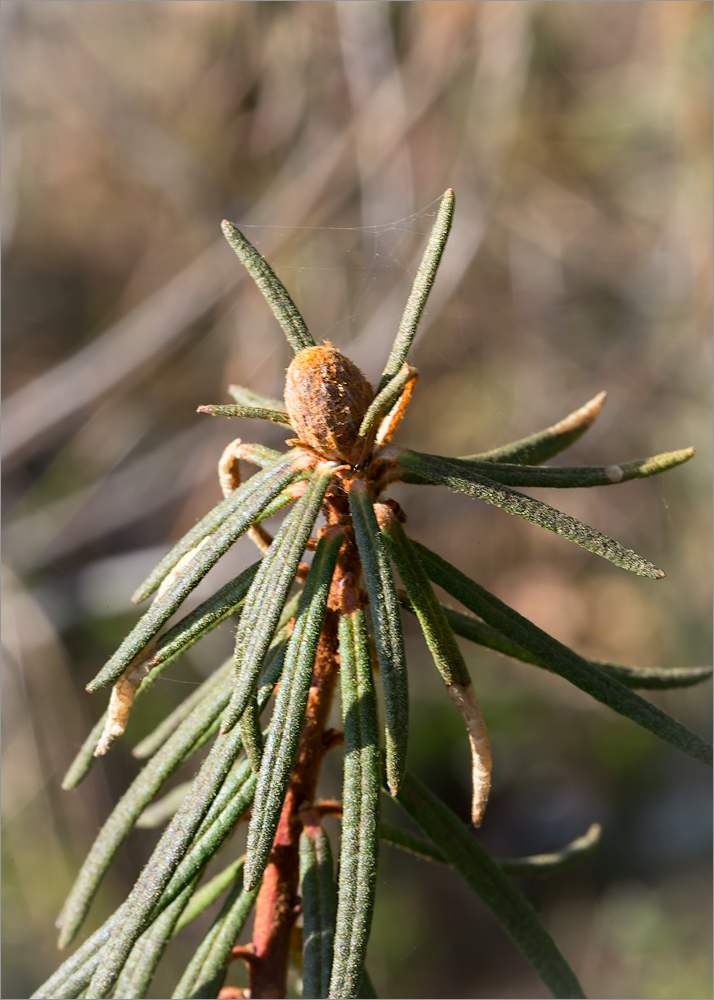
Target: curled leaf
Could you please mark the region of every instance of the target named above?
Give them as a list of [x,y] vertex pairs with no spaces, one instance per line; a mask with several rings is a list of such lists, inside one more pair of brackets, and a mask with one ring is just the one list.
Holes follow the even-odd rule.
[[598,416],[605,402],[607,394],[601,391],[592,399],[555,424],[541,431],[512,443],[489,451],[466,456],[464,458],[493,463],[504,462],[529,466],[538,465],[569,447],[592,425]]

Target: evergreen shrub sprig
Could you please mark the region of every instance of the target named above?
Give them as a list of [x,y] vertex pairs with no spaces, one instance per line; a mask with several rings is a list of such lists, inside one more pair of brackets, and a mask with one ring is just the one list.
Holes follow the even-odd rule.
[[[601,702],[699,761],[711,763],[711,747],[632,689],[687,686],[711,675],[708,669],[638,669],[584,659],[519,614],[408,534],[404,511],[385,493],[394,481],[447,486],[537,524],[638,575],[657,579],[665,574],[648,560],[567,514],[519,492],[519,487],[600,487],[658,473],[692,458],[692,448],[605,467],[575,468],[542,465],[588,430],[604,403],[604,392],[553,426],[510,445],[459,458],[427,455],[390,444],[419,377],[406,360],[450,230],[455,198],[449,189],[443,198],[377,391],[351,361],[330,345],[316,346],[297,308],[270,266],[232,223],[223,222],[223,233],[265,296],[295,355],[287,371],[284,403],[232,385],[234,405],[198,407],[211,415],[257,417],[288,426],[294,435],[285,454],[235,439],[218,463],[224,499],[173,547],[133,596],[136,603],[155,593],[154,601],[87,689],[112,688],[109,707],[65,776],[64,788],[73,788],[124,731],[132,702],[147,691],[164,668],[225,618],[237,619],[235,655],[133,750],[147,761],[98,834],[59,917],[61,948],[74,941],[112,859],[135,826],[168,824],[125,903],[35,992],[34,997],[144,997],[168,940],[222,897],[210,927],[175,988],[173,997],[284,997],[297,928],[301,922],[303,996],[345,998],[376,995],[364,965],[374,903],[380,841],[454,868],[486,904],[556,997],[584,997],[578,981],[532,907],[509,879],[559,871],[594,851],[601,833],[597,826],[555,854],[497,862],[484,851],[473,831],[407,768],[409,701],[401,612],[414,613],[450,698],[463,719],[472,757],[472,823],[481,824],[490,791],[491,757],[485,722],[456,635],[563,677]],[[167,630],[161,630],[218,559],[245,532],[257,543],[262,558]],[[323,755],[340,741],[346,750],[342,802],[319,800],[317,787]],[[389,794],[421,828],[423,838],[380,823],[380,795]],[[193,781],[159,799],[165,781],[209,741],[212,747]],[[248,992],[224,986],[228,962],[244,960],[251,978]],[[338,872],[322,822],[328,813],[342,817]],[[326,728],[336,686],[340,685],[343,731]],[[245,857],[231,851],[236,826],[250,818]],[[228,863],[212,879],[201,881],[207,865],[225,845]],[[291,504],[275,538],[262,526],[266,517]],[[253,937],[249,947],[234,944],[254,908]],[[431,585],[443,587],[468,613],[441,604]],[[241,484],[239,461],[251,461],[261,469]],[[382,705],[375,692],[374,671],[381,675]],[[267,726],[260,716],[272,700]]]

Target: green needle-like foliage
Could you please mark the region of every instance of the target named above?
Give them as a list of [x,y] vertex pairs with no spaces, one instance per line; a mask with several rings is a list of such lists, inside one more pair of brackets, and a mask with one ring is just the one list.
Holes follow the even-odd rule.
[[420,319],[437,272],[452,224],[455,201],[454,192],[449,188],[443,195],[437,216],[412,287],[391,351],[381,377],[378,389],[378,395],[397,373],[404,363],[416,333]]
[[265,298],[295,353],[314,345],[314,341],[307,328],[303,319],[284,286],[267,262],[233,223],[223,220],[222,229],[225,237],[253,279]]
[[229,886],[233,885],[242,873],[244,860],[242,856],[230,864],[205,884],[192,897],[190,903],[185,909],[177,922],[174,932],[176,934],[202,913],[218,899]]
[[[398,461],[401,466],[436,484],[441,484],[479,499],[556,533],[636,574],[656,579],[664,576],[663,571],[636,553],[576,519],[541,502],[495,482],[473,470],[467,463],[436,456],[425,455],[400,449],[398,455]],[[572,485],[584,485],[581,481]]]
[[398,520],[392,517],[381,523],[382,535],[401,578],[405,585],[409,599],[418,619],[437,668],[447,686],[457,684],[470,685],[470,677],[447,616],[436,596],[418,556]]
[[314,998],[327,998],[332,966],[337,903],[337,891],[335,882],[332,856],[328,838],[319,824],[307,823],[300,838],[300,876],[303,916],[303,952],[302,956],[303,996]]
[[137,941],[116,983],[115,995],[127,1000],[144,997],[156,968],[173,933],[178,920],[192,894],[197,879],[194,879],[159,916]]
[[370,405],[363,419],[359,429],[359,436],[367,437],[378,422],[397,401],[401,395],[407,383],[414,375],[416,370],[405,363],[376,396]]
[[[67,770],[62,781],[62,790],[72,790],[80,784],[89,772],[95,760],[94,753],[104,730],[109,713],[105,711],[90,731],[77,754]],[[142,691],[140,686],[136,696]]]
[[227,963],[235,941],[249,917],[257,896],[258,888],[248,891],[243,889],[239,871],[234,886],[204,939],[191,960],[172,997],[176,1000],[180,998],[214,997],[222,987],[225,979]]
[[293,464],[297,453],[293,451],[281,456],[265,468],[264,472],[254,476],[220,503],[207,515],[203,518],[173,547],[131,597],[134,603],[139,603],[156,590],[182,557],[191,552],[226,521],[241,513],[240,523],[250,524],[261,509],[298,475]]
[[[228,392],[238,405],[259,408],[286,413],[284,401],[276,398],[266,396],[246,387],[235,385],[228,385]],[[280,454],[257,444],[250,447],[257,453],[261,450],[272,455],[264,464],[271,464]],[[256,462],[256,457],[250,459]]]
[[712,764],[712,749],[710,745],[651,703],[646,701],[612,677],[578,655],[540,629],[423,545],[417,544],[417,549],[431,579],[441,586],[489,624],[532,652],[546,668],[560,675],[598,700],[619,712],[696,759]]
[[[406,361],[451,227],[455,196],[450,189],[443,198],[377,391],[354,365],[330,345],[317,348],[288,292],[265,260],[232,223],[223,223],[225,236],[263,293],[295,353],[286,377],[285,403],[237,385],[228,388],[235,404],[198,407],[204,414],[263,418],[293,429],[287,453],[234,439],[220,461],[220,483],[225,497],[175,545],[133,595],[137,602],[158,591],[152,604],[88,688],[113,687],[109,708],[90,733],[64,778],[65,789],[78,785],[96,758],[124,732],[132,702],[148,693],[163,670],[210,631],[233,616],[237,621],[234,658],[219,667],[133,749],[144,765],[96,837],[60,915],[60,948],[73,941],[117,852],[136,826],[165,828],[127,899],[33,995],[39,998],[144,997],[167,943],[213,904],[219,908],[174,990],[174,998],[218,997],[232,957],[247,962],[252,998],[286,996],[289,961],[299,955],[294,926],[301,910],[303,997],[372,998],[376,993],[364,966],[376,891],[380,840],[426,860],[449,866],[479,895],[556,997],[583,997],[583,990],[532,907],[508,879],[558,873],[587,858],[600,842],[599,825],[553,854],[498,860],[488,856],[471,830],[406,768],[409,707],[401,609],[415,614],[448,694],[461,714],[471,748],[474,826],[482,822],[490,785],[490,752],[486,728],[488,704],[482,713],[456,636],[561,676],[605,705],[699,761],[711,762],[711,747],[631,688],[679,688],[711,677],[710,667],[641,669],[585,659],[558,642],[405,532],[406,513],[386,494],[393,481],[445,486],[534,522],[641,576],[658,579],[663,572],[622,544],[516,489],[609,486],[663,472],[692,458],[692,448],[607,466],[577,468],[541,465],[578,439],[596,418],[605,400],[604,392],[545,430],[510,444],[460,458],[429,455],[390,444],[419,376]],[[262,557],[169,627],[169,620],[215,564],[245,532],[259,545]],[[320,766],[326,752],[344,741],[342,802],[319,799]],[[423,838],[380,824],[381,785],[421,827]],[[250,819],[246,852],[202,884],[207,866],[230,840],[229,858],[243,854],[232,842],[240,822]],[[342,816],[338,883],[322,816]],[[163,795],[164,784],[209,743],[198,773]],[[340,691],[343,733],[327,727],[334,692]],[[232,950],[255,905],[252,945]],[[272,539],[262,521],[293,504]],[[431,585],[439,585],[468,612],[442,605]],[[238,460],[260,467],[245,483],[238,480]],[[385,717],[380,721],[373,674],[379,669]],[[267,727],[260,717],[277,690]]]
[[258,882],[268,860],[299,742],[319,639],[326,610],[327,599],[338,554],[343,538],[341,532],[330,538],[326,535],[320,540],[304,589],[291,638],[287,647],[281,683],[273,714],[270,731],[262,758],[248,838],[244,879],[246,888],[250,889]]
[[356,478],[351,484],[349,496],[351,513],[364,576],[369,596],[375,643],[381,671],[385,699],[387,776],[391,793],[395,795],[406,766],[408,731],[408,686],[403,637],[397,597],[386,551],[383,545],[371,499],[364,481]]
[[[555,874],[581,862],[591,855],[599,847],[602,831],[599,824],[592,824],[586,833],[556,852],[519,858],[495,860],[505,874],[518,877],[536,878]],[[444,853],[433,843],[391,826],[382,824],[380,828],[380,839],[386,843],[418,858],[446,865],[451,865]]]
[[599,414],[606,399],[606,393],[602,391],[582,406],[553,425],[525,438],[491,450],[462,457],[467,461],[471,460],[492,463],[507,463],[530,466],[538,465],[563,451],[580,438],[593,423]]
[[241,735],[245,751],[253,772],[258,774],[261,768],[263,749],[263,741],[258,706],[255,697],[251,696],[240,720]]
[[63,908],[59,921],[61,928],[59,944],[63,948],[73,939],[87,912],[101,880],[121,845],[129,834],[145,808],[165,782],[201,745],[203,735],[214,730],[221,712],[228,702],[229,693],[224,686],[200,703],[140,773],[115,808],[94,842]]
[[289,425],[289,418],[284,411],[273,409],[253,406],[239,405],[217,405],[202,405],[197,408],[197,412],[214,416],[237,417],[263,419],[284,425]]
[[244,511],[224,521],[190,559],[182,571],[164,593],[157,596],[151,607],[123,642],[117,651],[87,687],[88,691],[95,691],[116,681],[137,654],[141,652],[215,563],[247,529],[267,504],[275,498],[295,475],[295,471],[290,468],[279,476],[272,475],[272,482],[267,483],[264,490],[253,496]]
[[[159,725],[133,748],[132,755],[138,759],[144,759],[152,757],[191,712],[215,687],[226,682],[230,677],[232,666],[232,660],[227,660],[222,666],[218,668],[166,717],[162,721]],[[137,693],[138,698],[142,688]],[[148,680],[154,675],[150,674]]]
[[473,835],[457,816],[414,776],[408,773],[397,800],[471,887],[480,897],[536,969],[555,997],[566,998],[577,998],[585,996],[577,979],[529,903],[509,882],[499,867],[480,846]]
[[235,668],[236,686],[223,724],[224,732],[241,717],[250,697],[273,633],[296,573],[308,539],[313,527],[331,477],[330,470],[317,473],[284,523],[264,559],[249,591],[236,635],[235,654]]
[[376,884],[379,841],[379,803],[380,769],[376,703],[372,678],[371,657],[364,615],[361,610],[341,617],[339,634],[342,683],[342,707],[345,738],[345,760],[343,790],[343,821],[338,904],[334,945],[334,958],[329,994],[331,998],[358,997],[364,971],[364,962],[371,924]]
[[[588,660],[589,665],[612,676],[628,687],[644,689],[667,689],[692,686],[710,678],[713,672],[712,667],[643,668],[620,665],[602,661]],[[478,619],[442,604],[442,610],[455,634],[514,659],[549,669],[543,661],[502,634]],[[414,613],[414,606],[404,592],[400,597],[401,606]]]

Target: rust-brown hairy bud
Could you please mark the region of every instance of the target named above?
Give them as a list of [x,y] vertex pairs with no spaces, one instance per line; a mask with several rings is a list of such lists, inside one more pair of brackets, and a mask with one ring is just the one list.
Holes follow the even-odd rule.
[[363,374],[351,360],[328,344],[301,350],[293,359],[287,371],[284,398],[291,425],[299,436],[299,441],[329,459],[354,464],[358,461],[362,446],[358,438],[359,426],[375,393]]

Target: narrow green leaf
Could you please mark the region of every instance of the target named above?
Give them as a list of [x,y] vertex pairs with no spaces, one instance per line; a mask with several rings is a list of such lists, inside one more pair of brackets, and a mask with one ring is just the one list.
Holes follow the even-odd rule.
[[321,463],[305,491],[283,523],[261,564],[248,594],[236,633],[235,646],[235,690],[222,724],[225,731],[236,723],[245,709],[288,592],[291,586],[332,476],[334,463]]
[[[627,687],[643,689],[670,689],[692,686],[712,678],[712,667],[668,668],[648,668],[625,666],[597,660],[586,660],[589,664],[615,678]],[[541,667],[543,663],[534,655],[516,644],[501,633],[473,617],[442,604],[442,609],[455,634],[514,659]],[[406,593],[402,590],[399,594],[400,605],[412,613],[417,614]]]
[[172,996],[176,1000],[186,998],[211,997],[216,996],[222,987],[225,979],[227,963],[232,949],[250,914],[259,890],[259,886],[250,891],[242,889],[238,879],[236,884],[191,961]]
[[341,616],[339,627],[340,666],[345,750],[343,785],[343,812],[338,904],[334,945],[334,956],[329,996],[333,998],[359,997],[364,974],[364,961],[371,927],[379,850],[379,805],[380,761],[376,703],[372,673],[371,653],[364,612],[358,609],[351,614]]
[[[520,858],[495,860],[501,869],[510,877],[537,877],[548,876],[562,871],[584,860],[594,852],[600,844],[602,832],[599,824],[593,824],[584,835],[574,840],[559,851]],[[443,852],[429,841],[414,836],[394,827],[382,824],[380,831],[380,838],[388,844],[422,859],[451,866]]]
[[[276,631],[276,637],[281,636],[281,642],[286,642],[289,636],[286,630],[291,621],[296,617],[302,596],[303,587],[301,586],[285,604],[282,610],[278,623]],[[275,644],[276,640],[273,640],[271,647]]]
[[[193,709],[217,683],[228,682],[233,670],[233,661],[229,660],[220,668],[212,673],[196,691],[182,702],[159,726],[133,749],[132,754],[141,759],[152,756]],[[288,601],[283,610],[265,667],[266,676],[270,671],[271,663],[289,637],[284,627],[296,613],[300,597],[299,593]],[[137,691],[137,698],[149,680],[155,676],[152,672]]]
[[[134,702],[147,692],[165,669],[197,641],[238,609],[246,594],[260,563],[255,563],[180,621],[158,640],[152,658],[144,665],[149,672],[136,691]],[[94,752],[102,736],[107,716],[106,711],[93,728],[66,774],[62,784],[63,789],[68,790],[77,786],[91,769],[94,761]],[[201,700],[206,690],[202,684],[198,691],[184,701],[177,711],[178,722],[187,716],[197,702]],[[145,747],[157,747],[164,739],[160,736],[157,742],[151,737],[141,743],[133,752],[136,757],[149,756],[154,750],[145,751]],[[216,683],[220,672],[216,670],[209,680],[209,687]],[[163,731],[170,733],[176,728],[173,719]]]
[[[591,666],[608,674],[630,688],[660,690],[692,686],[712,678],[712,667],[671,668],[646,668],[625,666],[597,660],[586,660]],[[443,610],[454,632],[462,637],[514,659],[548,669],[540,659],[518,645],[496,630],[471,616],[442,605]],[[400,596],[400,603],[408,610],[415,612],[407,596]]]
[[[219,718],[230,698],[230,684],[226,683],[208,693],[143,769],[115,807],[99,833],[65,902],[58,923],[61,927],[59,946],[64,947],[71,942],[84,919],[101,880],[119,848],[146,807],[156,795],[159,789],[175,770],[203,745],[217,727]],[[264,708],[280,676],[283,666],[285,633],[277,636],[260,682],[257,696],[260,709]],[[217,800],[219,812],[225,804],[219,793]],[[229,794],[233,794],[231,783],[226,783]],[[211,822],[214,815],[209,812]]]
[[437,669],[446,685],[459,684],[465,686],[470,684],[470,677],[450,624],[442,606],[432,588],[426,571],[398,519],[385,511],[386,516],[377,518],[382,536],[390,556],[404,584],[413,611],[416,615]]
[[242,856],[231,863],[194,893],[176,924],[174,931],[174,937],[186,926],[200,915],[233,883],[242,875],[244,859]]
[[[99,961],[98,954],[120,922],[124,907],[119,907],[117,911],[80,946],[32,995],[31,1000],[54,1000],[54,998],[76,997],[87,985]],[[84,969],[88,970],[85,980],[84,976]]]
[[142,871],[126,902],[126,915],[122,921],[121,929],[111,939],[86,993],[89,1000],[98,1000],[108,995],[113,988],[130,952],[136,941],[156,915],[156,909],[169,882],[190,846],[202,822],[242,747],[239,734],[235,731],[217,738],[196,779],[192,793],[186,799],[163,834],[154,852]]
[[[207,695],[220,685],[228,686],[232,669],[232,660],[227,660],[221,667],[216,670],[187,697],[149,734],[133,748],[132,755],[139,759],[149,758],[161,747],[182,722]],[[137,692],[137,698],[142,689]]]
[[[114,934],[121,932],[128,905],[124,903],[53,975],[33,996],[39,998],[45,998],[76,997],[82,994],[106,953],[108,943]],[[193,896],[173,928],[172,935],[176,935],[192,920],[199,916],[241,872],[243,860],[239,859],[209,882]],[[155,921],[188,885],[190,890],[205,866],[205,862],[186,877],[187,865],[180,865],[171,881],[162,895],[154,910],[153,917]],[[254,778],[249,778],[249,785],[243,788],[244,796],[254,785]],[[239,894],[241,886],[239,881],[236,894]]]
[[[280,511],[285,506],[295,500],[295,497],[288,488],[274,500],[266,506],[256,518],[254,523],[258,524],[262,522]],[[294,482],[298,482],[312,477],[308,475],[302,474],[297,476]]]
[[538,658],[546,669],[558,674],[596,699],[696,759],[712,764],[712,748],[700,737],[672,718],[656,706],[640,697],[613,677],[587,661],[540,629],[423,545],[414,542],[415,547],[431,579],[485,621]]
[[[197,989],[198,981],[204,964],[219,934],[223,922],[230,911],[242,894],[242,879],[237,877],[219,912],[214,919],[209,930],[197,948],[185,969],[172,995],[172,1000],[189,1000],[200,995]],[[224,974],[220,981],[210,984],[211,987],[201,991],[206,997],[218,995],[225,979],[225,967]]]
[[257,774],[260,770],[263,750],[263,740],[258,707],[256,698],[251,696],[240,720],[241,735],[244,747],[253,772]]
[[406,384],[416,373],[416,369],[404,363],[394,376],[390,379],[381,391],[377,394],[367,410],[358,431],[359,437],[366,437],[374,428],[400,396]]
[[638,689],[661,690],[673,689],[693,686],[712,677],[712,667],[664,668],[646,668],[625,666],[597,660],[593,660],[588,662],[613,677],[621,683],[628,687]]
[[333,959],[333,948],[337,907],[337,893],[334,877],[334,867],[328,838],[320,825],[306,825],[300,837],[300,877],[302,900],[303,928],[303,955],[302,962],[303,998],[327,998]]
[[281,684],[276,699],[269,732],[264,749],[247,840],[244,882],[247,889],[253,888],[260,879],[268,861],[298,747],[320,634],[324,620],[333,573],[343,536],[341,532],[331,537],[326,534],[320,539],[308,574],[292,634],[287,646]]
[[195,885],[195,878],[153,922],[137,941],[117,981],[114,995],[125,1000],[133,1000],[144,997],[167,945],[173,934],[176,924],[190,897]]
[[214,691],[200,703],[134,780],[115,807],[94,841],[63,907],[59,921],[61,928],[59,947],[64,948],[72,941],[87,913],[101,880],[119,848],[146,807],[156,795],[159,789],[195,749],[197,743],[217,722],[230,697],[230,689],[225,686]]
[[585,404],[555,424],[539,432],[502,447],[464,457],[465,459],[493,463],[505,462],[529,466],[538,465],[569,447],[591,426],[599,414],[606,399],[606,392],[601,392]]
[[449,621],[431,586],[427,574],[395,514],[385,505],[377,505],[377,518],[385,544],[405,586],[435,664],[443,680],[449,695],[463,718],[471,750],[472,768],[472,821],[476,827],[481,824],[488,800],[491,783],[491,751],[485,723],[468,671]]
[[[141,683],[135,695],[134,702],[147,692],[166,668],[196,642],[237,610],[245,597],[259,564],[258,561],[227,584],[159,638],[152,659],[145,664],[149,673]],[[106,711],[93,728],[66,774],[62,784],[63,789],[69,790],[77,786],[90,770],[95,759],[94,752],[103,733],[107,715]],[[170,733],[176,726],[173,722],[173,718],[184,719],[208,689],[201,686],[198,691],[181,704],[166,728],[159,727],[161,731]],[[164,741],[160,734],[157,743],[152,736],[141,742],[133,751],[135,757],[149,756]],[[215,671],[207,681],[209,688],[218,681],[221,671]]]
[[135,827],[139,829],[152,829],[165,824],[176,812],[189,792],[193,782],[189,780],[176,786],[164,796],[147,806],[135,822]]
[[682,464],[694,456],[694,448],[689,448],[654,456],[650,458],[605,466],[585,467],[530,466],[458,459],[448,459],[450,463],[463,469],[466,475],[472,472],[504,485],[526,488],[576,488],[614,485],[637,478],[646,478]]
[[260,566],[259,560],[245,569],[241,574],[230,581],[178,622],[157,640],[156,649],[147,667],[153,671],[156,667],[168,665],[168,661],[173,661],[206,634],[237,611],[244,600]]
[[[175,913],[182,910],[200,876],[199,871],[193,879],[188,879],[180,891],[169,898],[162,897],[153,914],[153,922],[132,951],[120,974],[114,995],[124,997],[144,996],[154,968],[161,956],[156,947],[162,951],[168,939],[167,925],[170,925],[170,936],[175,936],[183,925]],[[128,910],[126,901],[57,971],[32,997],[50,1000],[85,996],[85,991],[98,967],[108,954],[109,945],[113,936],[121,932]],[[132,985],[134,979],[139,973],[144,977],[144,985]],[[167,907],[171,907],[173,911],[170,916],[166,915]],[[123,977],[131,973],[131,981]]]
[[442,198],[435,222],[431,232],[406,305],[397,334],[378,386],[378,394],[399,370],[405,361],[413,340],[442,256],[450,230],[454,211],[454,191],[448,188]]
[[387,554],[382,541],[371,498],[365,480],[355,479],[350,482],[349,499],[355,535],[370,602],[370,610],[385,699],[387,770],[389,784],[395,795],[406,766],[408,734],[408,683],[399,606]]
[[398,449],[398,464],[436,482],[484,501],[549,530],[616,564],[641,576],[657,579],[664,576],[663,571],[633,551],[574,518],[532,498],[500,485],[468,469],[465,464],[445,458]]
[[71,790],[78,786],[89,772],[95,761],[94,752],[103,733],[108,714],[106,710],[92,728],[74,759],[67,770],[61,784],[62,790]]
[[397,800],[441,851],[466,882],[480,897],[541,977],[556,998],[581,998],[585,996],[575,975],[568,965],[532,907],[508,880],[506,875],[481,847],[473,835],[451,810],[411,773],[407,772]]
[[283,425],[289,425],[289,419],[287,413],[281,410],[235,404],[217,405],[202,405],[197,408],[197,412],[214,416],[233,417],[254,418],[266,420]]
[[[214,856],[232,832],[237,822],[241,820],[253,801],[256,785],[256,776],[252,774],[248,761],[244,760],[233,766],[220,787],[215,790],[213,799],[191,843],[178,859],[178,863],[161,897],[162,905],[170,902],[192,876],[201,870],[208,860]],[[272,650],[258,688],[257,703],[260,712],[265,707],[282,672],[286,649],[281,646]]]
[[228,392],[237,404],[286,412],[284,400],[267,396],[257,392],[247,387],[232,384],[228,386]]
[[128,636],[124,639],[119,648],[87,687],[88,691],[93,692],[115,682],[136,655],[142,651],[163,625],[218,560],[255,520],[259,511],[279,493],[287,482],[296,475],[294,471],[286,471],[252,499],[251,503],[245,505],[240,515],[236,513],[219,527],[188,562],[181,573],[164,594],[159,595]]
[[[455,634],[504,655],[530,663],[539,665],[539,661],[529,653],[513,642],[501,633],[474,617],[442,604],[442,609]],[[416,616],[414,607],[405,591],[398,591],[401,606]]]
[[422,859],[449,866],[449,863],[441,850],[425,839],[414,836],[398,828],[382,823],[380,827],[380,839],[391,846]]
[[297,353],[302,349],[315,346],[314,341],[307,328],[303,319],[284,286],[263,256],[258,252],[233,223],[225,220],[221,223],[223,234],[259,288],[281,327],[293,351]]
[[298,471],[294,465],[299,450],[293,448],[259,472],[255,474],[218,504],[178,541],[138,588],[132,597],[132,602],[139,603],[157,589],[164,579],[183,557],[223,525],[226,520],[237,516],[241,522],[246,519],[244,515],[248,514],[246,528],[257,517],[258,513],[294,479],[298,477]]
[[561,872],[579,863],[592,855],[599,847],[602,837],[602,827],[596,823],[591,825],[585,834],[574,840],[559,851],[521,858],[505,859],[499,860],[498,864],[505,873],[512,877],[542,877]]
[[[107,951],[108,944],[112,937],[121,930],[123,920],[128,909],[125,902],[108,919],[74,954],[63,963],[60,967],[33,995],[33,1000],[61,1000],[83,996],[91,979]],[[157,907],[155,922],[145,936],[147,945],[154,936],[154,931],[167,907]],[[193,888],[191,883],[177,903],[176,898],[171,902],[176,902],[175,909],[181,911]],[[115,996],[129,997],[134,996],[144,996],[143,992],[127,992],[123,986],[120,993],[118,987]],[[130,956],[126,968],[134,964],[135,970],[140,955],[140,951],[135,951]],[[178,931],[180,923],[172,913],[174,925],[171,934],[175,935]],[[144,957],[150,959],[150,953]]]
[[[113,935],[120,933],[127,913],[127,905],[125,902],[56,972],[32,997],[53,1000],[82,996],[96,970],[107,954],[109,943]],[[242,864],[242,859],[232,865],[209,883],[185,905],[201,872],[186,881],[182,891],[171,893],[165,892],[155,909],[154,921],[143,936],[149,946],[162,929],[162,922],[173,924],[170,933],[173,937],[212,902],[229,883],[225,872],[232,873],[233,877],[239,876]],[[122,982],[123,974],[134,967],[134,974],[139,971],[137,966],[142,954],[134,947],[120,975],[114,995],[124,997],[143,996],[144,992]],[[167,908],[175,906],[175,910],[184,911],[177,920],[175,913],[163,921]],[[143,962],[151,958],[151,953],[144,955]],[[162,946],[164,942],[160,938],[157,943]],[[142,945],[142,938],[136,943]],[[240,891],[240,881],[236,890]]]
[[161,905],[165,906],[173,900],[196,874],[200,874],[234,831],[236,824],[243,818],[253,802],[257,778],[251,771],[247,761],[243,762],[228,776],[202,822],[193,840],[176,867],[161,897]]

